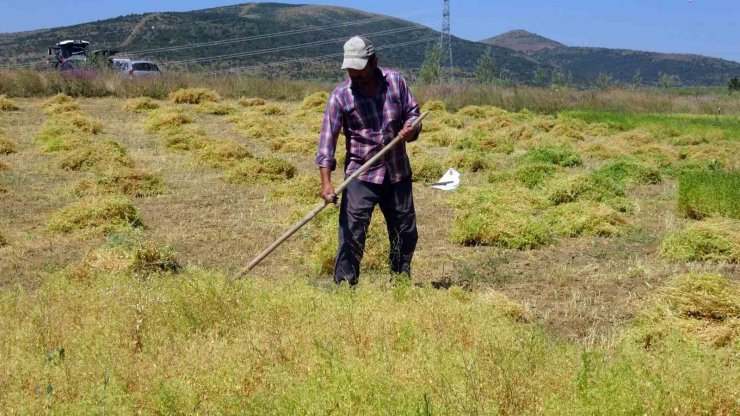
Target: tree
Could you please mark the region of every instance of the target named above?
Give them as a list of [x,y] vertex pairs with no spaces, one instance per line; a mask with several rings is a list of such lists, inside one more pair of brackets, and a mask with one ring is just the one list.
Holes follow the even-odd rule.
[[536,86],[545,86],[547,82],[547,73],[543,68],[539,67],[537,67],[534,72],[533,83]]
[[665,89],[671,88],[673,86],[679,82],[679,80],[678,76],[660,72],[659,75],[659,85]]
[[638,68],[635,73],[632,79],[632,87],[635,89],[639,89],[642,85],[642,78],[641,73],[639,68]]
[[558,88],[562,88],[567,86],[572,83],[572,79],[573,77],[571,71],[565,72],[560,69],[556,69],[552,74],[552,86]]
[[479,83],[486,84],[494,82],[495,76],[492,50],[489,46],[485,51],[480,57],[476,65],[475,69],[475,73],[476,79]]
[[740,91],[740,79],[736,76],[729,81],[728,86],[729,93],[731,94],[735,91]]
[[441,58],[442,58],[440,45],[437,42],[427,47],[425,54],[425,59],[420,69],[420,82],[423,84],[432,84],[440,82],[441,72]]
[[604,73],[599,73],[596,78],[595,80],[595,84],[598,89],[603,90],[607,90],[612,85],[613,81],[613,79],[611,75]]

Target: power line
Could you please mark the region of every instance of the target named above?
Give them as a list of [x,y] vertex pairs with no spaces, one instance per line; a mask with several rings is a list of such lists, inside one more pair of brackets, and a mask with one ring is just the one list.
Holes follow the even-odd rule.
[[[343,52],[335,53],[309,57],[297,58],[252,65],[236,67],[225,69],[206,72],[197,75],[213,75],[221,73],[240,71],[242,70],[259,68],[297,62],[305,62],[316,61],[336,57],[343,56]],[[412,41],[403,42],[381,46],[376,48],[376,50],[383,50],[403,46],[417,44],[439,39],[435,36],[425,38]]]
[[[200,62],[221,59],[244,57],[257,55],[274,52],[280,52],[314,46],[322,45],[346,40],[346,36],[341,38],[335,38],[327,40],[317,41],[300,44],[277,47],[245,52],[190,59],[165,62],[168,64],[176,64]],[[403,28],[392,29],[366,34],[365,35],[379,36],[389,34],[415,30],[426,28],[424,25],[420,24]]]

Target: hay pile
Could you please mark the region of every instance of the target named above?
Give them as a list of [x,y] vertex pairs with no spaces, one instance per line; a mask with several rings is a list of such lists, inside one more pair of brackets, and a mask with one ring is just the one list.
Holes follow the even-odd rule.
[[732,263],[740,263],[740,220],[716,218],[697,222],[690,225],[682,230],[669,234],[662,242],[660,252],[662,257],[675,262],[706,261],[724,261]]
[[635,338],[647,348],[651,347],[657,341],[672,334],[687,338],[693,338],[706,345],[716,348],[739,348],[740,342],[740,285],[716,274],[692,273],[676,276],[660,291],[653,307],[640,315],[636,320],[632,331]]
[[194,119],[179,109],[159,109],[151,112],[145,123],[147,129],[154,132],[188,124],[193,123]]
[[219,115],[228,115],[236,112],[236,108],[232,105],[227,103],[219,103],[210,101],[206,101],[199,104],[195,109],[196,112],[204,114]]
[[16,152],[16,148],[14,143],[8,139],[0,138],[0,155],[7,155]]
[[187,104],[199,104],[206,101],[219,102],[221,98],[218,93],[212,90],[204,88],[183,88],[173,92],[168,96],[173,103],[180,104],[184,103]]
[[326,105],[329,95],[327,92],[317,92],[310,95],[306,96],[303,100],[301,104],[301,109],[308,110],[323,111]]
[[160,176],[156,175],[144,170],[132,168],[125,168],[123,169],[111,170],[94,179],[86,179],[79,182],[73,190],[74,194],[80,197],[89,196],[99,196],[109,194],[120,194],[133,197],[146,197],[158,195],[164,193],[165,187]]
[[258,98],[241,97],[238,101],[241,106],[247,107],[262,106],[266,104],[265,100]]
[[140,113],[145,111],[152,110],[156,109],[160,107],[159,103],[148,97],[141,97],[137,98],[126,100],[123,107],[125,111],[136,113]]
[[47,230],[65,233],[79,232],[96,235],[102,235],[128,228],[143,227],[143,222],[131,200],[121,195],[107,195],[98,197],[87,197],[69,205],[54,214],[47,225]]
[[4,95],[0,95],[0,111],[8,112],[9,111],[18,111],[20,108],[15,102],[9,99]]
[[260,180],[275,181],[279,181],[293,178],[296,172],[296,167],[291,163],[283,159],[275,157],[256,158],[243,160],[228,172],[227,177],[229,180],[235,183],[250,184]]

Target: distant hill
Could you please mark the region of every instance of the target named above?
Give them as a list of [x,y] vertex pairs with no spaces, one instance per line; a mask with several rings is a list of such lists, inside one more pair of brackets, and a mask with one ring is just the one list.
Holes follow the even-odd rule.
[[[354,34],[366,34],[378,47],[382,65],[413,71],[421,67],[427,45],[439,40],[439,32],[406,20],[339,7],[269,3],[251,3],[186,12],[167,12],[130,15],[72,26],[0,35],[0,62],[5,64],[43,60],[48,47],[63,39],[83,39],[91,42],[90,49],[119,49],[135,57],[156,60],[167,70],[179,69],[203,72],[248,66],[261,75],[279,76],[335,78],[343,76],[339,68],[340,56],[325,56],[341,53],[344,41]],[[540,64],[531,57],[508,49],[494,46],[492,50],[499,75],[526,82]],[[479,58],[489,46],[453,37],[454,65],[464,71],[471,72]],[[284,60],[294,61],[283,65],[272,64]],[[209,43],[199,47],[187,46],[205,42]]]
[[483,40],[480,42],[523,52],[537,52],[544,49],[552,49],[566,47],[563,44],[536,34],[523,30],[512,30],[488,39]]
[[638,73],[643,85],[654,85],[659,82],[660,74],[669,74],[678,78],[677,84],[690,86],[705,85],[725,85],[732,76],[740,76],[740,63],[712,57],[684,54],[670,54],[630,50],[587,47],[570,47],[558,42],[524,30],[514,30],[482,41],[482,42],[526,53],[545,67],[554,67],[565,73],[571,73],[576,83],[587,84],[592,82],[601,74],[611,76],[614,80],[630,84]]

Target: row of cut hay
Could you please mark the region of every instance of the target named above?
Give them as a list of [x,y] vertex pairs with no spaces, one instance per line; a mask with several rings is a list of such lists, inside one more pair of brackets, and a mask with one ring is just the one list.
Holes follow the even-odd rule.
[[225,275],[201,269],[145,281],[117,270],[131,268],[129,261],[104,252],[92,260],[91,277],[73,278],[60,273],[44,281],[38,290],[3,289],[0,294],[0,342],[9,347],[0,363],[0,406],[15,414],[90,413],[133,414],[140,410],[160,414],[321,414],[330,408],[341,414],[422,414],[583,414],[606,413],[635,414],[735,414],[739,373],[731,321],[737,314],[737,288],[715,275],[678,277],[662,292],[655,305],[662,315],[647,314],[639,326],[628,328],[626,336],[611,343],[584,346],[557,340],[535,325],[521,322],[521,307],[499,292],[469,293],[458,287],[442,290],[405,284],[362,284],[354,289],[326,290],[296,279],[278,281],[244,280],[229,284]]
[[56,110],[47,112],[51,114],[37,135],[37,140],[46,152],[57,154],[57,164],[59,168],[72,171],[82,171],[89,172],[86,178],[82,179],[72,191],[75,195],[81,198],[53,214],[47,226],[50,231],[66,233],[78,232],[91,235],[109,234],[124,229],[141,227],[143,223],[133,203],[127,196],[150,196],[163,192],[163,185],[158,177],[142,170],[135,169],[134,163],[125,148],[115,140],[103,138],[102,123],[85,116],[78,112],[79,104],[67,95],[57,95],[40,104],[42,108]]
[[[295,167],[285,160],[274,157],[254,157],[250,151],[243,145],[233,140],[225,140],[209,137],[206,133],[194,126],[194,119],[180,109],[163,108],[151,112],[145,121],[145,125],[148,130],[158,134],[168,148],[188,152],[196,163],[227,170],[226,178],[231,181],[239,183],[250,183],[256,180],[278,181],[291,178],[295,173]],[[265,127],[252,124],[255,129]]]

